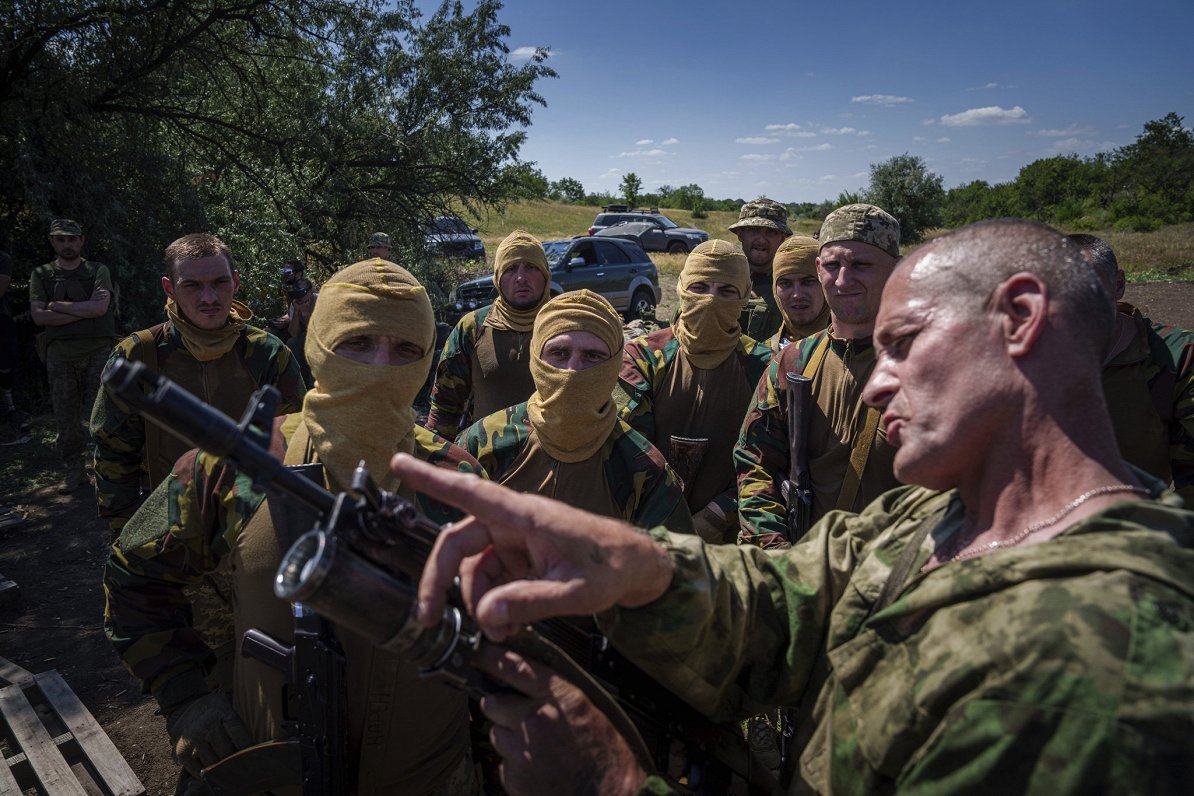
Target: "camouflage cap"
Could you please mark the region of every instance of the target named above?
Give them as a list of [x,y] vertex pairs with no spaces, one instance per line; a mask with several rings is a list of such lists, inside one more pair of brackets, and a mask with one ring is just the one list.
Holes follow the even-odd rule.
[[783,204],[764,197],[745,203],[740,210],[739,220],[727,228],[731,231],[741,228],[752,227],[763,227],[776,229],[788,235],[792,232],[787,223],[788,215],[787,209]]
[[390,235],[383,232],[376,232],[369,235],[367,246],[370,247],[376,246],[383,247],[392,247]]
[[62,218],[53,220],[50,226],[49,235],[59,235],[82,236],[83,232],[81,226],[74,220]]
[[856,241],[872,245],[895,257],[899,257],[900,224],[891,214],[876,206],[868,204],[850,204],[832,211],[824,220],[818,238],[822,248],[829,243],[840,241]]

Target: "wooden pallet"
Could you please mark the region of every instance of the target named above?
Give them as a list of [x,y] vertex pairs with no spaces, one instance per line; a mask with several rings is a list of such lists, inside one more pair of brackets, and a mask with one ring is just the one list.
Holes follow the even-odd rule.
[[146,791],[112,742],[59,674],[53,670],[35,675],[0,657],[0,678],[10,683],[0,689],[0,741],[3,745],[3,758],[0,767],[0,796],[19,796],[29,788],[50,796],[141,796]]

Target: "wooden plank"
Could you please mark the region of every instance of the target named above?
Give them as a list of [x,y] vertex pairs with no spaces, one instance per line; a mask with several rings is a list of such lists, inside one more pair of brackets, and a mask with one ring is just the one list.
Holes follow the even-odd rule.
[[13,683],[22,683],[26,681],[33,681],[33,673],[1,657],[0,658],[0,685],[5,685]]
[[45,791],[56,796],[88,796],[54,743],[35,711],[26,698],[20,685],[14,684],[0,689],[0,710],[18,745],[25,754],[32,770]]
[[22,790],[19,786],[6,761],[0,759],[0,796],[21,796]]
[[56,670],[52,670],[35,676],[36,681],[47,701],[75,739],[87,759],[94,774],[100,779],[113,796],[138,796],[145,793],[144,788],[117,748]]

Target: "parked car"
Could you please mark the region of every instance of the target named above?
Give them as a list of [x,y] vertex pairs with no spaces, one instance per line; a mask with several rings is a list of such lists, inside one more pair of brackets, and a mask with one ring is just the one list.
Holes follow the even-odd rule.
[[677,253],[687,253],[701,243],[708,240],[708,234],[700,230],[680,228],[675,226],[668,228],[652,217],[648,217],[644,220],[624,222],[593,232],[594,237],[614,237],[635,241],[646,251]]
[[[602,295],[629,320],[650,312],[662,298],[657,269],[644,250],[636,243],[618,238],[597,238],[580,236],[572,239],[548,241],[543,243],[551,273],[550,292],[552,296],[568,291],[586,288]],[[491,274],[463,283],[451,292],[444,320],[455,322],[465,313],[492,303],[498,293]]]
[[646,237],[649,245],[642,246],[646,251],[666,251],[676,253],[687,252],[709,237],[707,232],[693,228],[682,228],[656,208],[648,209],[630,209],[624,205],[605,205],[601,213],[596,216],[592,226],[588,230],[589,235],[595,235],[608,228],[624,224],[635,223],[652,224],[654,229],[638,231],[651,233],[645,236],[634,234],[632,230],[625,230],[614,236],[634,239],[642,244],[638,237]]
[[426,222],[424,226],[425,241],[429,250],[444,257],[485,261],[486,255],[484,244],[476,234],[478,229],[469,227],[461,218],[454,216],[440,216]]

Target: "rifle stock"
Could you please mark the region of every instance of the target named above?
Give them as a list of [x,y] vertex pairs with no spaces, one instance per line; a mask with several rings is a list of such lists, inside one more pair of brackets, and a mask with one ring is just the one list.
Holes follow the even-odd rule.
[[[362,466],[357,468],[350,491],[334,495],[281,463],[268,452],[276,390],[266,386],[255,394],[239,425],[141,364],[121,360],[110,367],[103,380],[121,398],[173,430],[191,444],[224,459],[252,478],[255,488],[301,501],[319,515],[315,527],[298,538],[284,556],[275,580],[275,594],[313,609],[324,619],[351,628],[385,649],[401,652],[422,667],[426,676],[438,676],[476,696],[509,689],[485,676],[475,665],[487,641],[460,606],[459,595],[453,595],[436,627],[424,628],[415,618],[417,580],[440,528],[402,497],[379,490]],[[500,645],[550,666],[583,690],[628,741],[644,770],[666,769],[667,750],[650,751],[623,706],[631,710],[653,735],[680,741],[694,760],[704,759],[739,774],[755,793],[771,792],[775,783],[771,773],[753,760],[740,734],[730,727],[713,724],[644,674],[633,684],[615,679],[636,668],[613,652],[600,634],[589,634],[589,668],[596,680],[550,639],[554,628],[564,647],[575,643],[576,628],[561,632],[561,619],[531,627]],[[344,769],[343,760],[327,760],[330,755],[344,754],[318,738],[303,743],[304,783],[329,764]],[[307,756],[323,757],[312,765]]]

